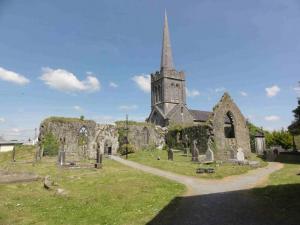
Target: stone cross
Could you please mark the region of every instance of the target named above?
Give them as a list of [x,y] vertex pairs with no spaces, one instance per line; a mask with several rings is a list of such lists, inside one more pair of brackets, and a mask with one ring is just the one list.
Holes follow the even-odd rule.
[[197,147],[197,140],[193,140],[192,155],[192,161],[197,162],[199,162],[198,155],[199,157],[199,151]]

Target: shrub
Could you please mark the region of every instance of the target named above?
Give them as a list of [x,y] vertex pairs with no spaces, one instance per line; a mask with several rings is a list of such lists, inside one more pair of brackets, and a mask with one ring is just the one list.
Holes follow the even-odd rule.
[[126,155],[126,146],[127,148],[127,153],[130,154],[135,152],[135,147],[131,144],[125,144],[121,145],[121,147],[119,147],[118,151],[120,155]]
[[59,146],[59,144],[55,136],[51,133],[47,133],[44,137],[42,141],[42,145],[44,149],[44,150],[43,154],[49,156],[54,156],[58,154]]

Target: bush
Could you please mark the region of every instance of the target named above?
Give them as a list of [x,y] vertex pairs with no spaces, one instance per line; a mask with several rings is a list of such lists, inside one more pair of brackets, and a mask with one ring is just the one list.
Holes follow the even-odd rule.
[[125,144],[121,145],[121,147],[119,147],[118,151],[120,155],[126,155],[126,146],[127,148],[127,153],[130,154],[135,152],[135,147],[131,144]]
[[43,155],[52,156],[56,156],[58,153],[59,148],[59,144],[55,136],[51,133],[47,133],[42,141],[42,145],[44,149]]

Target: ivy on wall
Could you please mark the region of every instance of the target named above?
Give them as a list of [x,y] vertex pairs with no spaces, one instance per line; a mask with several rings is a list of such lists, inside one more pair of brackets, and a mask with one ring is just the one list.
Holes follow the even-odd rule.
[[170,128],[166,136],[166,142],[168,146],[168,147],[182,150],[185,148],[191,148],[194,140],[197,140],[197,146],[199,150],[199,152],[204,153],[206,152],[208,145],[207,147],[209,135],[209,127],[206,125],[197,125],[199,126],[184,127],[178,126]]

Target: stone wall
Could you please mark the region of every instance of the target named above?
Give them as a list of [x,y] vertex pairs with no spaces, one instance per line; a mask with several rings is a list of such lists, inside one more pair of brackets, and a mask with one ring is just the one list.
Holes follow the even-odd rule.
[[[213,137],[215,145],[216,150],[215,154],[215,158],[220,159],[227,159],[236,157],[237,150],[239,147],[243,149],[245,156],[248,157],[251,151],[250,148],[250,142],[249,131],[244,117],[238,108],[229,95],[226,92],[222,97],[219,103],[214,107],[213,112],[210,119],[209,118],[209,123],[213,131]],[[234,127],[235,138],[225,138],[224,129],[224,123],[225,117],[228,112],[232,115]]]
[[[165,142],[165,129],[161,128],[161,127],[148,123],[129,122],[128,129],[128,139],[130,144],[133,145],[136,150],[138,150],[146,148],[150,146],[162,147]],[[124,137],[126,133],[125,126],[125,122],[122,121],[117,123],[118,128],[120,137],[122,139],[122,135]],[[123,141],[121,140],[120,141],[120,145],[121,145]]]
[[[64,141],[64,147],[66,154],[66,160],[78,160],[84,158],[95,158],[98,144],[100,149],[103,154],[105,151],[105,144],[111,148],[112,155],[116,153],[118,148],[118,133],[115,125],[100,125],[95,122],[91,120],[82,120],[75,118],[71,118],[51,117],[44,120],[40,125],[39,140],[42,140],[47,133],[52,133],[60,143],[60,149],[63,149],[63,139]],[[84,145],[80,142],[81,136],[80,131],[83,127],[86,132],[86,144]]]

